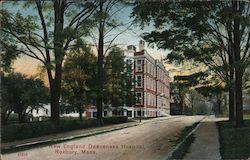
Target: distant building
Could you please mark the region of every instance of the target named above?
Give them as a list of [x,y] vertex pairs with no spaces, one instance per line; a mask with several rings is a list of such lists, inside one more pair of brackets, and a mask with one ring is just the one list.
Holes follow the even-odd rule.
[[51,109],[49,104],[44,104],[43,107],[40,107],[36,109],[32,109],[30,110],[30,114],[32,114],[34,118],[35,117],[47,117],[51,115]]

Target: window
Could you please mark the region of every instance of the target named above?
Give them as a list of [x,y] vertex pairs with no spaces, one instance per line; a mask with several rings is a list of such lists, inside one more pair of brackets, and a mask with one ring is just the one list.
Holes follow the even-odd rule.
[[128,59],[127,62],[128,65],[131,65],[132,64],[132,60],[130,59]]
[[142,60],[137,60],[137,65],[136,63],[137,71],[142,71]]
[[97,116],[97,112],[93,112],[93,117],[96,118]]
[[128,117],[132,117],[132,111],[127,111],[127,115]]
[[141,116],[141,111],[137,111],[137,115],[140,116]]
[[137,83],[137,87],[141,87],[142,85],[142,76],[140,75],[135,76],[137,77],[136,80],[137,78],[136,82],[137,81],[136,85]]
[[141,104],[142,100],[142,93],[141,92],[137,92],[136,95],[136,102],[137,104]]
[[39,109],[36,109],[36,114],[39,114]]

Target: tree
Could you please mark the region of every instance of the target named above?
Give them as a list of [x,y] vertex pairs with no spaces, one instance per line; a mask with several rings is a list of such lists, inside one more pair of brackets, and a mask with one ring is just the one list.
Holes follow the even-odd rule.
[[[40,0],[34,1],[21,1],[17,2],[17,5],[25,7],[34,7],[37,12],[36,14],[32,13],[24,14],[18,12],[14,14],[10,12],[10,8],[1,7],[1,33],[7,34],[13,39],[10,44],[1,39],[1,45],[6,46],[6,48],[10,48],[14,46],[16,52],[30,57],[40,61],[45,66],[47,73],[49,82],[50,90],[51,116],[51,120],[56,123],[59,123],[59,113],[60,107],[59,100],[61,93],[62,65],[66,55],[69,51],[73,42],[87,34],[93,23],[88,19],[92,15],[97,7],[97,1],[87,1],[63,0],[46,1]],[[9,2],[4,2],[4,4]]]
[[174,81],[171,83],[170,88],[170,93],[172,100],[178,104],[182,110],[182,114],[186,114],[188,111],[184,103],[184,99],[186,95],[190,90],[190,89],[202,84],[202,82],[204,82],[207,76],[207,73],[202,72],[199,72],[188,75],[186,75],[174,76]]
[[94,54],[92,53],[91,48],[86,45],[82,44],[81,48],[76,48],[76,50],[71,50],[72,53],[67,56],[64,64],[63,71],[63,88],[65,92],[62,95],[62,99],[65,105],[70,105],[71,109],[76,108],[79,112],[79,119],[82,120],[83,106],[85,104],[92,103],[94,103],[90,101],[95,98],[96,92],[95,84],[96,74],[96,58]]
[[9,75],[5,76],[2,77],[2,98],[1,111],[2,123],[6,123],[10,114],[14,111],[14,112],[18,113],[18,117],[20,122],[24,122],[26,117],[28,113],[29,114],[32,109],[36,109],[40,107],[41,107],[48,102],[48,90],[44,85],[44,84],[40,79],[32,78],[28,78],[25,76],[19,73],[10,73]]
[[199,93],[205,97],[211,99],[209,100],[215,99],[215,103],[214,101],[216,107],[217,107],[216,113],[221,114],[222,110],[221,108],[222,98],[223,92],[227,90],[221,86],[220,83],[216,83],[218,84],[210,84],[205,86],[197,87],[195,90]]
[[[232,2],[207,1],[205,2],[194,1],[190,2],[171,2],[147,3],[143,4],[138,2],[133,13],[137,21],[142,25],[151,23],[152,21],[157,30],[144,35],[145,39],[163,49],[170,49],[173,51],[166,57],[170,60],[177,60],[182,62],[187,59],[202,63],[209,67],[214,72],[225,82],[230,94],[230,119],[234,119],[234,90],[236,91],[236,108],[238,109],[237,126],[241,126],[242,117],[241,110],[242,106],[239,100],[241,96],[237,96],[241,93],[240,84],[236,85],[238,89],[234,89],[233,84],[234,80],[234,69],[237,76],[241,77],[244,72],[244,68],[249,64],[249,23],[250,25],[248,17],[250,13],[249,4],[245,2],[236,2],[240,4],[235,9]],[[240,67],[242,69],[241,74],[237,73]],[[239,57],[235,58],[236,52]],[[238,60],[240,56],[242,60]],[[238,28],[238,31],[234,30]],[[240,66],[238,68],[234,66]]]
[[[0,65],[1,71],[0,69],[0,74],[3,74],[7,72],[11,72],[12,70],[12,64],[16,58],[18,58],[19,55],[18,54],[16,51],[16,46],[14,45],[5,46],[0,43],[0,54],[1,60]],[[1,39],[7,43],[10,43],[10,37],[7,37],[9,36],[5,34],[1,34],[2,38]]]
[[[114,47],[115,45],[113,44],[116,38],[127,30],[132,24],[131,22],[124,24],[120,22],[116,19],[116,15],[124,8],[125,4],[122,0],[100,0],[98,4],[98,8],[96,13],[95,15],[95,19],[97,32],[97,36],[92,36],[97,47],[98,58],[97,59],[97,82],[98,86],[97,103],[97,118],[101,120],[102,122],[103,103],[103,99],[104,79],[104,58],[110,49]],[[125,27],[125,29],[121,29],[121,27]],[[118,33],[113,31],[118,30]]]
[[107,57],[105,57],[106,62],[105,65],[104,69],[105,71],[105,88],[107,97],[106,98],[107,103],[110,103],[112,107],[119,106],[125,104],[125,99],[124,101],[125,93],[125,68],[124,53],[120,48],[116,47],[115,47],[113,48],[112,48]]
[[134,102],[135,94],[134,96],[134,91],[132,91],[133,86],[134,84],[134,80],[133,65],[132,61],[128,60],[127,60],[125,64],[124,77],[123,75],[124,83],[124,88],[123,86],[124,90],[123,91],[125,95],[125,102],[126,106],[133,106]]

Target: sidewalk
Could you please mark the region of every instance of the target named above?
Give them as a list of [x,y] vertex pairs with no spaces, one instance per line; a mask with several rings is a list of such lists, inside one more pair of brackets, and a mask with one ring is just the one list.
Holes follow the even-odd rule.
[[220,150],[219,135],[216,124],[217,121],[223,120],[222,118],[218,118],[208,117],[200,123],[200,125],[194,133],[195,138],[194,143],[192,143],[190,148],[189,151],[184,158],[186,160],[219,160],[221,159]]
[[86,137],[104,133],[122,129],[139,125],[156,121],[160,121],[166,119],[170,119],[175,118],[178,116],[174,116],[172,117],[164,117],[145,120],[142,120],[141,124],[138,119],[132,122],[127,122],[127,123],[111,125],[86,129],[77,130],[60,133],[48,135],[49,136],[44,136],[22,140],[14,141],[15,142],[2,143],[1,146],[1,150],[4,152],[12,151],[16,149],[21,149],[38,145],[53,143],[57,143],[78,138]]

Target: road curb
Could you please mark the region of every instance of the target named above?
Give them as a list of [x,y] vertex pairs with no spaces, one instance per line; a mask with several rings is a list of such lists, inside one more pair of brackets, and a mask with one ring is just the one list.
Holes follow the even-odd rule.
[[201,124],[202,121],[208,117],[205,117],[203,118],[199,121],[198,120],[199,124],[191,131],[190,131],[188,135],[186,136],[185,137],[181,142],[176,145],[174,149],[163,158],[163,160],[168,160],[172,159],[173,153],[178,150],[183,143],[194,133]]
[[32,147],[40,145],[51,144],[58,143],[70,140],[72,140],[80,138],[92,136],[101,134],[110,132],[127,128],[137,126],[142,124],[140,123],[134,123],[136,124],[132,124],[124,126],[116,127],[103,130],[90,132],[91,133],[86,133],[73,136],[69,136],[64,138],[50,139],[39,141],[27,143],[17,145],[13,145],[8,147],[1,147],[1,152],[3,153],[7,153],[14,152],[18,150],[24,150],[29,148]]

